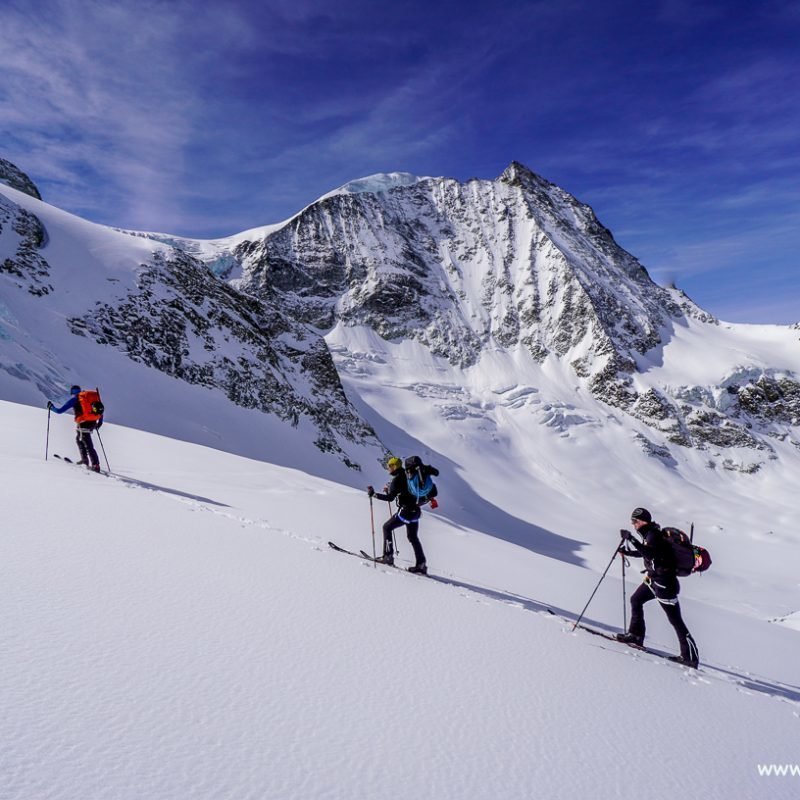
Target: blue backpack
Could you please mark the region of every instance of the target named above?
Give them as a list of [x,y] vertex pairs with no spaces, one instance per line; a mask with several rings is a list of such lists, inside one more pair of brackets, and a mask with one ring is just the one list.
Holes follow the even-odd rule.
[[424,465],[418,456],[413,456],[405,460],[405,469],[409,491],[416,499],[420,506],[433,500],[438,494],[438,490],[431,476],[438,476],[439,472],[436,468],[429,465]]

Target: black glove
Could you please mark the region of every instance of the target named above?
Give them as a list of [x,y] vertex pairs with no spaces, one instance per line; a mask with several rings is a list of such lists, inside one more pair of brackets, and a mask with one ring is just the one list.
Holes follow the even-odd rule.
[[47,410],[49,411],[54,408],[54,403],[53,405],[52,401],[48,401],[47,406]]
[[374,496],[375,492],[374,488],[371,485],[367,487],[367,492],[369,497],[371,498]]
[[103,424],[103,420],[101,417],[97,422],[95,428],[97,431]]
[[627,540],[629,541],[633,540],[633,536],[631,532],[625,529],[620,529],[620,534],[623,540]]

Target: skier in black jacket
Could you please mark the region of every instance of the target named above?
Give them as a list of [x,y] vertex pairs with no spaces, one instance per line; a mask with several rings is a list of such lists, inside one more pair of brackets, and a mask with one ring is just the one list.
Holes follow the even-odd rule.
[[407,537],[414,551],[416,563],[407,570],[413,573],[427,574],[426,558],[418,537],[418,530],[421,511],[417,498],[409,491],[407,479],[400,459],[392,456],[387,463],[387,468],[392,477],[390,484],[384,489],[384,493],[377,493],[371,485],[367,487],[368,496],[391,502],[397,500],[398,510],[383,526],[384,546],[383,556],[377,560],[383,563],[394,565],[393,531],[402,526],[406,525]]
[[664,538],[659,525],[652,521],[651,513],[645,508],[636,508],[631,514],[631,522],[642,538],[641,542],[637,541],[629,531],[624,530],[620,533],[633,549],[621,545],[620,552],[626,556],[643,558],[646,572],[644,582],[631,596],[631,618],[628,632],[616,635],[618,640],[642,646],[645,636],[644,604],[654,598],[658,600],[678,636],[681,655],[671,659],[696,669],[699,662],[698,649],[682,618],[678,597],[680,590],[674,554],[670,545]]

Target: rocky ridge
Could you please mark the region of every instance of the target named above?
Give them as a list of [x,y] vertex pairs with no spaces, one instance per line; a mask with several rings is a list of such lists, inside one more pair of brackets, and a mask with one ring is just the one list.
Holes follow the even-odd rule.
[[38,189],[31,179],[14,164],[4,159],[0,158],[0,182],[7,184],[13,188],[39,200],[43,199]]
[[[771,455],[770,437],[785,437],[800,419],[797,377],[791,374],[751,374],[740,384],[734,374],[721,387],[705,386],[635,390],[636,359],[664,344],[687,316],[716,327],[719,323],[680,290],[657,286],[637,259],[622,249],[588,206],[516,162],[494,181],[429,178],[374,192],[333,194],[311,205],[276,232],[237,245],[226,255],[237,262],[243,275],[237,285],[248,294],[279,302],[293,318],[325,331],[337,323],[368,326],[388,340],[412,338],[461,368],[478,362],[485,347],[524,348],[537,362],[552,357],[566,360],[596,398],[648,424],[670,444],[705,449],[742,447]],[[653,445],[653,453],[669,456],[663,445]]]
[[[371,427],[363,421],[347,399],[325,340],[318,332],[285,314],[277,304],[241,293],[211,273],[205,265],[180,250],[157,247],[148,261],[140,264],[131,277],[107,277],[111,290],[96,285],[76,295],[85,298],[85,312],[66,316],[68,332],[116,349],[128,358],[186,382],[220,390],[234,404],[273,415],[291,425],[312,425],[317,449],[334,455],[353,470],[361,467],[348,453],[348,444],[383,449]],[[42,254],[49,238],[40,218],[0,195],[0,277],[8,281],[7,287],[32,294],[42,303],[59,304],[56,274],[72,265],[47,262]],[[11,359],[0,359],[0,368],[54,392],[70,382],[51,367],[29,367]],[[0,327],[0,338],[13,338]]]
[[[672,465],[671,444],[708,450],[724,467],[726,449],[747,448],[757,460],[739,466],[750,473],[773,454],[773,441],[795,441],[800,417],[800,382],[791,371],[741,366],[717,386],[661,386],[637,389],[638,360],[662,347],[688,318],[718,328],[718,322],[677,289],[656,286],[643,266],[620,246],[588,206],[516,162],[494,181],[400,176],[354,182],[349,190],[330,193],[286,222],[246,239],[241,235],[209,252],[202,243],[159,234],[129,234],[154,241],[154,257],[139,266],[134,287],[68,319],[71,332],[117,349],[130,358],[188,382],[220,389],[235,404],[273,414],[294,425],[307,418],[319,431],[318,448],[337,453],[347,464],[346,442],[378,441],[348,402],[323,336],[334,324],[369,327],[388,340],[414,339],[456,367],[476,365],[487,348],[523,349],[536,362],[557,359],[569,365],[577,381],[602,402],[645,423],[654,433],[636,438],[647,453]],[[41,298],[54,291],[50,265],[43,256],[48,231],[37,217],[0,196],[0,272],[18,288]]]

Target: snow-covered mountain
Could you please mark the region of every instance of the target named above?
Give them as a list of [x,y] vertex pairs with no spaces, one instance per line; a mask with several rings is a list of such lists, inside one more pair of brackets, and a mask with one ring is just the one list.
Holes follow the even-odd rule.
[[[213,243],[209,254],[197,243],[172,241],[229,276],[240,290],[268,301],[278,299],[294,318],[326,331],[340,323],[348,327],[366,326],[390,341],[413,339],[458,368],[477,364],[487,350],[522,351],[538,364],[556,360],[570,365],[576,383],[607,404],[646,422],[657,441],[642,442],[655,454],[669,460],[669,445],[707,449],[741,447],[753,451],[741,467],[735,458],[711,456],[721,466],[754,470],[774,453],[772,440],[789,438],[800,420],[800,392],[796,360],[749,358],[745,351],[739,360],[676,385],[639,378],[659,365],[663,349],[695,321],[703,324],[701,337],[736,344],[736,335],[718,337],[712,327],[721,324],[677,289],[656,286],[638,260],[620,248],[589,207],[515,162],[497,180],[461,182],[395,173],[354,182],[320,199],[287,222]],[[777,342],[793,345],[797,337],[775,330]]]
[[[695,520],[702,536],[741,536],[729,587],[720,593],[719,575],[696,586],[710,602],[735,603],[764,618],[781,618],[800,609],[790,565],[796,545],[790,489],[800,477],[800,357],[797,330],[788,327],[731,325],[716,320],[678,291],[657,286],[636,259],[619,247],[588,206],[515,162],[497,180],[460,182],[395,173],[350,182],[282,222],[206,243],[165,234],[125,232],[91,224],[41,202],[16,170],[6,169],[6,181],[29,191],[0,186],[0,259],[4,306],[0,307],[0,390],[5,398],[41,406],[73,383],[101,384],[112,418],[129,425],[289,466],[314,466],[315,474],[363,486],[387,451],[422,454],[450,475],[452,522],[472,528],[478,517],[501,538],[569,562],[597,565],[605,559],[591,549],[616,529],[616,521],[602,520],[602,535],[586,528],[595,506],[616,495],[622,522],[633,505],[654,505],[661,520],[688,527]],[[784,582],[782,603],[762,602],[761,587],[776,574],[751,554],[771,541]],[[486,471],[504,477],[490,493],[484,488]]]
[[298,438],[353,469],[371,451],[377,458],[381,446],[345,396],[327,346],[318,331],[286,314],[280,303],[242,294],[212,274],[204,265],[179,249],[83,221],[5,186],[0,193],[0,276],[4,282],[0,307],[0,383],[4,397],[40,405],[47,398],[61,397],[72,383],[101,384],[119,418],[162,433],[183,431],[189,438],[262,457],[272,448],[267,431],[296,429]]
[[[287,221],[210,242],[96,226],[46,204],[22,172],[0,161],[0,411],[6,430],[0,466],[7,498],[0,573],[3,649],[0,665],[0,796],[12,798],[339,798],[640,797],[641,793],[746,799],[795,797],[798,776],[773,772],[795,764],[800,698],[795,667],[800,614],[794,496],[800,476],[797,395],[798,327],[730,325],[712,318],[676,290],[658,287],[582,203],[515,163],[496,181],[459,182],[394,173],[345,184]],[[660,523],[690,527],[715,560],[709,572],[682,580],[681,606],[700,649],[700,672],[570,629],[613,556],[633,506],[647,505]],[[419,578],[332,552],[326,541],[369,550],[388,509],[368,502],[362,487],[386,480],[380,461],[388,450],[438,465],[440,508],[423,514],[421,536],[433,578]],[[113,476],[93,475],[43,455],[74,449],[71,420],[44,411],[75,382],[101,386],[108,412],[102,438]],[[589,607],[585,621],[607,633],[623,628],[623,581],[617,559]],[[648,645],[675,653],[675,636],[659,609],[647,607]],[[636,561],[627,573],[628,594],[639,580]],[[399,564],[406,566],[410,549],[401,535]]]

